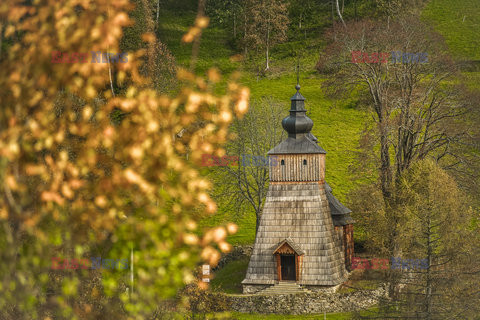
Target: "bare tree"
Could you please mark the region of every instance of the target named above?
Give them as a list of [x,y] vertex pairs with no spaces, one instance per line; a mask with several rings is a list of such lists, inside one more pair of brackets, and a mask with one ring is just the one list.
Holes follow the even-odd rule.
[[325,84],[332,94],[346,94],[353,87],[365,89],[368,94],[380,140],[381,178],[382,191],[385,198],[390,198],[392,191],[394,178],[399,176],[417,159],[423,159],[428,154],[435,153],[439,160],[449,154],[449,147],[466,135],[465,128],[454,125],[452,119],[460,119],[473,109],[471,105],[462,100],[462,87],[448,86],[444,83],[455,76],[455,69],[437,35],[432,32],[424,25],[414,18],[396,21],[393,27],[397,31],[393,34],[384,28],[382,23],[361,22],[353,25],[351,29],[336,35],[337,42],[332,44],[322,57],[317,66],[319,70],[333,69],[336,76]]
[[263,99],[252,104],[244,118],[236,121],[232,125],[232,130],[237,137],[226,146],[227,154],[238,156],[238,165],[231,165],[218,166],[212,171],[214,179],[219,186],[217,195],[232,208],[241,208],[246,205],[254,210],[256,217],[256,226],[258,227],[262,209],[268,188],[269,175],[267,159],[267,152],[280,142],[284,136],[284,132],[281,126],[285,108],[274,100],[268,99]]
[[[149,41],[139,43],[140,37],[143,33],[155,34],[156,28],[158,28],[158,23],[155,22],[154,3],[144,0],[134,0],[135,8],[132,14],[139,18],[136,23],[124,29],[125,36],[122,42],[122,50],[127,51],[133,50],[139,46],[145,49],[146,54],[141,58],[143,62],[140,70],[142,75],[150,77],[153,81],[149,84],[158,91],[166,93],[177,85],[176,74],[176,62],[174,57],[169,49],[161,40],[156,37]],[[116,84],[116,70],[112,67],[112,73],[113,83]],[[157,7],[157,18],[159,11],[159,7]]]
[[317,66],[320,71],[332,71],[336,74],[325,86],[335,95],[347,94],[354,88],[365,90],[377,131],[376,137],[379,142],[379,181],[382,198],[383,213],[386,217],[388,226],[385,243],[389,255],[394,256],[399,253],[399,222],[401,218],[398,208],[402,204],[398,201],[397,186],[404,172],[416,161],[432,155],[446,165],[451,165],[456,161],[452,153],[452,146],[461,143],[468,135],[468,128],[462,124],[475,105],[462,99],[463,88],[446,83],[455,78],[455,69],[440,38],[415,17],[392,20],[389,31],[382,22],[373,22],[365,21],[353,24],[342,32],[337,30],[335,40],[323,54]]

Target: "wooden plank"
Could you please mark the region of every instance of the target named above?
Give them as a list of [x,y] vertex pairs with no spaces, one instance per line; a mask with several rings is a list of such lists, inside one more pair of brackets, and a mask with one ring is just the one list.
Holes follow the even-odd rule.
[[280,255],[277,254],[276,256],[277,270],[277,277],[278,281],[281,281],[282,280],[281,275],[281,260]]

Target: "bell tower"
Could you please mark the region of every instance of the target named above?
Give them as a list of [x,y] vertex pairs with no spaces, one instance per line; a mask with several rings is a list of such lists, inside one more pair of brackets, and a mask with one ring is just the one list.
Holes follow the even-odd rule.
[[275,166],[270,166],[270,182],[291,182],[296,181],[300,182],[307,181],[325,182],[325,159],[326,151],[316,144],[317,140],[311,132],[313,125],[313,121],[306,114],[305,103],[305,99],[299,91],[301,86],[297,84],[295,88],[297,91],[291,98],[291,104],[290,115],[282,120],[282,125],[284,129],[288,134],[288,138],[273,149],[267,153],[270,156],[275,156],[279,165]]

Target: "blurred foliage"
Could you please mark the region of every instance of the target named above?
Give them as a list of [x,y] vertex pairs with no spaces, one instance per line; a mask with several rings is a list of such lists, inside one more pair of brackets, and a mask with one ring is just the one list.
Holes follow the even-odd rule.
[[[224,238],[237,230],[234,225],[213,228],[200,237],[195,234],[198,219],[216,211],[216,205],[208,195],[209,183],[198,171],[202,153],[224,154],[220,146],[228,139],[228,126],[234,116],[242,116],[247,110],[249,91],[230,80],[225,95],[214,94],[215,84],[221,78],[217,71],[211,69],[204,79],[183,70],[177,72],[180,89],[174,97],[158,93],[150,72],[142,72],[142,63],[149,63],[156,55],[149,52],[159,43],[154,34],[147,31],[141,37],[147,49],[128,50],[128,63],[51,63],[52,52],[119,52],[122,28],[131,24],[128,14],[131,7],[128,1],[48,0],[29,5],[21,1],[10,0],[0,4],[0,19],[5,22],[5,38],[14,44],[0,56],[0,77],[2,109],[0,121],[0,287],[3,293],[0,297],[1,316],[6,319],[41,318],[95,319],[102,318],[145,318],[151,315],[161,299],[173,296],[184,284],[196,282],[192,271],[202,260],[214,266],[220,256],[217,249],[230,250]],[[51,257],[82,258],[97,256],[117,259],[129,257],[131,248],[134,253],[134,286],[132,290],[128,275],[117,270],[51,270]],[[200,16],[194,27],[196,39],[207,24]]]
[[120,45],[121,51],[133,51],[141,49],[146,50],[146,54],[143,58],[143,63],[140,69],[142,75],[147,76],[153,81],[154,87],[158,92],[167,93],[177,88],[176,69],[175,65],[177,61],[165,44],[157,38],[155,38],[148,42],[142,41],[141,35],[147,33],[152,34],[156,34],[158,29],[154,20],[154,12],[156,9],[151,1],[145,0],[135,0],[130,2],[134,4],[134,9],[129,12],[129,17],[136,23],[124,28],[124,35],[120,41]]

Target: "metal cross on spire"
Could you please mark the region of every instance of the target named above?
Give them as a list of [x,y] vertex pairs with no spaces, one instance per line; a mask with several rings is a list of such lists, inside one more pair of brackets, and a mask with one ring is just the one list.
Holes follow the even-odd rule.
[[299,57],[297,54],[297,64],[296,69],[297,77],[297,81],[296,88],[298,92],[300,88],[299,81]]

